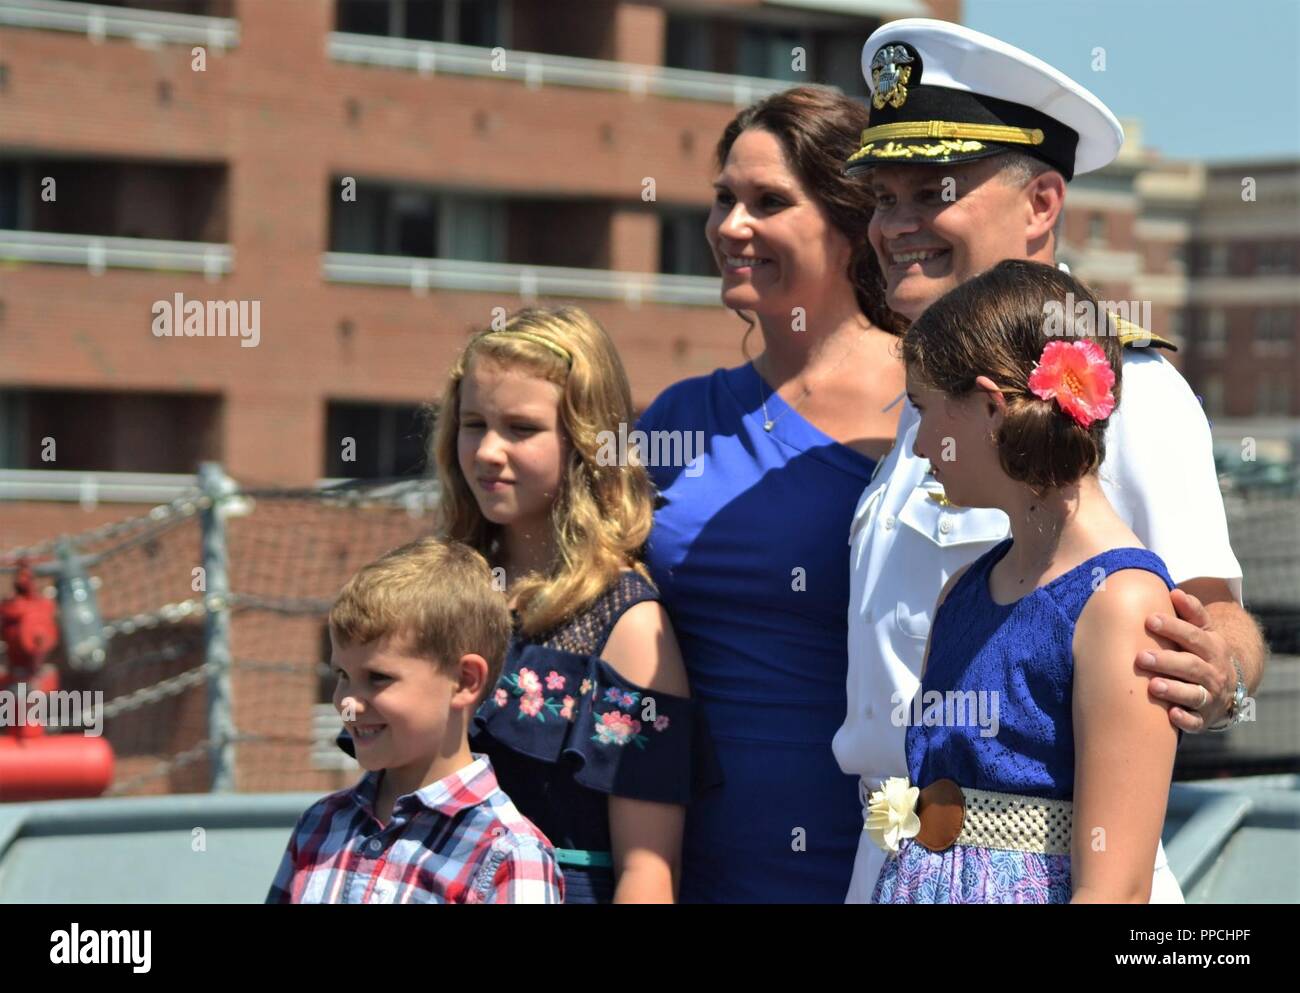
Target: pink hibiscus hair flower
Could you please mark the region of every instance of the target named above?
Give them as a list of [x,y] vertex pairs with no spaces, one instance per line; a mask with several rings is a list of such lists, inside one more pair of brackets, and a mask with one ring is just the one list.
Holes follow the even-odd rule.
[[1096,421],[1108,418],[1117,405],[1112,390],[1115,380],[1115,374],[1103,350],[1094,341],[1076,341],[1072,343],[1052,342],[1047,345],[1028,380],[1029,389],[1042,400],[1055,400],[1061,409],[1086,430]]

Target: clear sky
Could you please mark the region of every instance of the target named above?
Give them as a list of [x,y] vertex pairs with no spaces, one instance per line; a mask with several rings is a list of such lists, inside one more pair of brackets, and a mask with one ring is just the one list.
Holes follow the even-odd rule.
[[[1117,116],[1140,119],[1143,143],[1168,157],[1213,160],[1281,157],[1300,158],[1300,0],[963,0],[962,23],[1025,49],[1063,71],[1102,98]],[[1093,70],[1093,49],[1105,49],[1105,71]]]

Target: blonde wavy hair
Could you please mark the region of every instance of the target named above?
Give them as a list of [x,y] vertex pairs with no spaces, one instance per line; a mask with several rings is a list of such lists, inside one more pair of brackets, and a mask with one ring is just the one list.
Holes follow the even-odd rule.
[[514,584],[522,633],[531,637],[548,631],[590,606],[629,566],[646,579],[651,579],[641,559],[653,518],[653,487],[643,465],[598,465],[599,434],[625,424],[632,430],[633,407],[627,375],[610,338],[597,321],[579,307],[525,308],[508,317],[503,328],[483,329],[471,338],[452,366],[438,411],[432,449],[440,480],[440,519],[445,538],[465,543],[483,554],[492,565],[499,565],[501,528],[483,516],[459,465],[460,387],[472,361],[480,359],[544,379],[560,387],[558,418],[569,441],[568,460],[550,513],[557,555],[546,573],[532,572]]

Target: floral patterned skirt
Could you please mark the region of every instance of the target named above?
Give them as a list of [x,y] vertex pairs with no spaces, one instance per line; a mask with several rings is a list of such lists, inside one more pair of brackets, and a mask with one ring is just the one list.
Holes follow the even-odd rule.
[[872,903],[901,904],[939,903],[962,904],[1013,903],[1041,904],[1069,902],[1072,894],[1070,856],[955,845],[942,852],[934,852],[908,839],[902,842],[898,855],[887,858],[876,884]]

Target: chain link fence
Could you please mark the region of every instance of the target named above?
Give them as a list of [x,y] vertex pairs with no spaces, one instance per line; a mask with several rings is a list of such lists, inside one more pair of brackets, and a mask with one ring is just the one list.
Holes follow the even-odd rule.
[[424,479],[354,483],[314,489],[240,489],[216,465],[207,465],[193,491],[131,519],[0,554],[0,590],[8,590],[20,560],[27,560],[60,603],[60,647],[53,660],[61,669],[63,690],[101,692],[104,734],[116,753],[115,778],[108,795],[133,795],[220,790],[331,790],[348,784],[358,767],[332,744],[340,723],[332,707],[326,615],[339,588],[353,572],[382,553],[430,532],[437,483]]
[[[239,488],[214,465],[205,466],[195,489],[140,516],[0,554],[0,590],[7,591],[19,561],[27,558],[60,602],[62,689],[103,693],[104,732],[117,757],[111,795],[209,791],[332,790],[350,784],[358,767],[333,745],[339,722],[332,705],[326,615],[339,588],[354,571],[384,552],[432,531],[436,484],[433,480],[365,482],[310,489]],[[1261,619],[1274,654],[1256,703],[1257,719],[1224,735],[1186,735],[1178,757],[1178,777],[1300,769],[1300,497],[1235,490],[1225,495],[1233,544],[1245,572],[1247,606]]]

